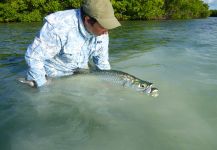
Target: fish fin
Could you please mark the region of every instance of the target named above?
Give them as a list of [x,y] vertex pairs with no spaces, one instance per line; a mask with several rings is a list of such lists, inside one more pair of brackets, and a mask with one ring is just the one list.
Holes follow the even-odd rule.
[[146,93],[149,94],[151,93],[152,85],[153,84],[149,85],[148,85],[145,90]]

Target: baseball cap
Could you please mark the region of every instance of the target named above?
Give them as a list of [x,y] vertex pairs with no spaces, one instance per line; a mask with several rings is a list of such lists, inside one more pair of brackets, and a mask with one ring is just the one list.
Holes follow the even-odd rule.
[[114,15],[114,11],[111,3],[110,0],[84,0],[82,5],[83,11],[91,17],[95,18],[99,24],[103,27],[107,29],[112,29],[117,27],[121,25],[117,19]]

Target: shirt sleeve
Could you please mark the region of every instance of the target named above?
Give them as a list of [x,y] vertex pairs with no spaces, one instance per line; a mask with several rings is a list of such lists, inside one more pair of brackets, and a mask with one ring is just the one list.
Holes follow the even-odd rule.
[[25,56],[26,61],[29,67],[28,71],[27,72],[27,80],[31,80],[35,81],[37,87],[39,87],[45,84],[46,82],[46,80],[45,75],[46,75],[44,67],[44,62],[46,59],[53,58],[61,49],[61,41],[58,35],[56,34],[55,29],[52,25],[47,22],[46,21],[41,30],[35,38],[33,42],[27,49]]
[[111,68],[109,61],[109,57],[108,48],[109,41],[108,32],[107,34],[101,35],[101,36],[97,38],[96,43],[96,50],[93,55],[93,61],[97,68],[97,69],[104,70],[110,70]]

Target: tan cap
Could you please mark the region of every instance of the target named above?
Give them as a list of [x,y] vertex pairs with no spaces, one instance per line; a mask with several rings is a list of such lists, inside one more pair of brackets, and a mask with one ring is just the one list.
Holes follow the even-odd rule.
[[117,27],[121,25],[117,19],[114,15],[114,11],[111,3],[110,0],[84,0],[84,2],[82,6],[85,13],[86,13],[91,17],[95,18],[101,26],[107,29],[112,29]]

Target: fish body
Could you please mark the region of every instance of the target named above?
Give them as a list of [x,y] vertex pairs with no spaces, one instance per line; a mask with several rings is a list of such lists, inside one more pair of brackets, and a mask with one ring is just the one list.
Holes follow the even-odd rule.
[[154,97],[156,97],[159,95],[158,90],[157,88],[152,87],[153,83],[146,81],[145,81],[134,76],[125,72],[120,71],[116,70],[94,70],[90,71],[77,71],[76,74],[87,74],[93,76],[95,76],[104,81],[106,81],[123,86],[124,87],[128,87],[140,92],[145,93]]

